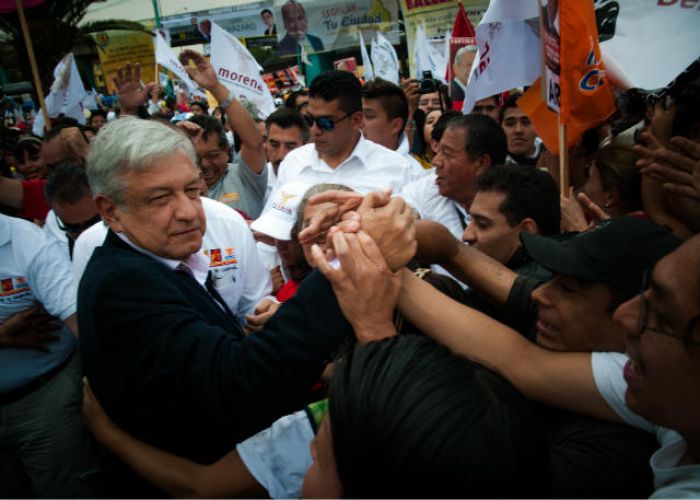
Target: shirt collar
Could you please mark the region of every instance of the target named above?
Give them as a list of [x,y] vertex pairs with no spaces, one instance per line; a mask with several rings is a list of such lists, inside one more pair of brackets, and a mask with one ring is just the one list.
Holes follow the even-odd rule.
[[204,287],[209,270],[208,259],[199,251],[192,254],[185,260],[179,260],[171,259],[159,256],[135,244],[123,233],[115,233],[119,238],[132,248],[142,254],[152,258],[164,265],[173,271],[183,267],[189,270],[198,283]]
[[[366,157],[367,144],[369,141],[364,138],[362,132],[360,132],[360,136],[358,141],[349,156],[338,165],[334,170],[338,170],[344,165],[350,162],[355,157],[363,166],[367,165],[365,161]],[[314,156],[314,167],[318,167],[322,164],[326,166],[326,168],[330,168],[320,157],[314,148],[315,155]]]

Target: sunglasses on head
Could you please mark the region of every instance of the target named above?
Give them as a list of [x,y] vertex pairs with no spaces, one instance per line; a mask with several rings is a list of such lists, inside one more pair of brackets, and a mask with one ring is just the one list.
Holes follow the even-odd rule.
[[355,112],[351,112],[336,120],[335,120],[330,116],[323,116],[315,117],[308,113],[302,114],[310,129],[315,122],[316,124],[321,131],[326,132],[332,131],[335,127],[336,124],[340,122],[353,115]]

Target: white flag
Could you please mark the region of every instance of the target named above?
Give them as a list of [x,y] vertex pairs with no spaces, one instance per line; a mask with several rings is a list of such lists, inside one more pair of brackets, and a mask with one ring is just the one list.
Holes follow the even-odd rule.
[[421,80],[425,71],[430,71],[434,78],[444,82],[446,70],[446,63],[444,51],[438,50],[426,36],[423,25],[422,24],[417,27],[416,34],[414,41],[414,75],[416,79]]
[[399,66],[397,54],[392,44],[381,33],[377,32],[371,43],[371,59],[373,63],[374,73],[374,78],[378,77],[399,85]]
[[[83,126],[86,122],[82,104],[87,95],[72,53],[68,53],[58,64],[54,70],[54,79],[49,95],[44,99],[49,118],[55,118],[61,113],[68,117],[76,119]],[[42,113],[38,113],[33,124],[33,134],[43,137],[44,118]]]
[[542,62],[539,35],[539,15],[537,2],[523,2],[519,0],[491,0],[488,8],[476,30],[476,34],[478,49],[466,89],[463,110],[465,114],[471,111],[475,101],[513,88],[529,85],[542,73]]
[[613,83],[623,89],[636,88],[651,90],[662,88],[673,80],[700,56],[700,11],[696,6],[689,8],[685,2],[641,2],[633,0],[618,0],[614,2],[596,2],[595,6],[602,60]]
[[[641,2],[637,0],[597,1],[595,5],[602,59],[611,81],[621,89],[637,88],[652,90],[666,86],[700,56],[700,29],[700,10],[684,8],[671,2]],[[520,0],[491,0],[488,8],[476,30],[477,43],[479,48],[466,90],[463,113],[470,112],[475,101],[509,89],[531,84],[541,74],[542,60],[539,33],[539,14],[536,2],[524,2]]]
[[198,88],[197,84],[191,79],[166,40],[163,36],[161,30],[156,30],[154,39],[156,62],[174,73],[176,77],[183,81],[188,90],[191,94],[204,95]]
[[368,81],[374,79],[374,72],[371,59],[370,58],[366,48],[361,30],[358,30],[359,41],[361,52],[362,62],[364,70],[364,77],[365,81]]
[[252,101],[258,108],[264,118],[275,110],[274,102],[267,85],[263,80],[260,73],[262,69],[256,60],[240,42],[217,24],[212,22],[211,39],[211,63],[220,81],[233,91],[236,97]]

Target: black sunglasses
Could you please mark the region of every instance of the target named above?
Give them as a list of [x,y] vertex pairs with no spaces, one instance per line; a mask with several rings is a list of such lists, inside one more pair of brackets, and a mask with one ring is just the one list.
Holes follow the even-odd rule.
[[59,228],[66,233],[70,235],[78,235],[96,223],[101,221],[101,216],[98,214],[86,221],[80,223],[70,224],[65,224],[57,216],[57,224]]
[[337,123],[338,123],[353,115],[356,112],[351,112],[336,120],[335,120],[330,116],[323,116],[315,117],[307,113],[302,115],[310,128],[312,127],[315,122],[321,131],[326,132],[332,131]]

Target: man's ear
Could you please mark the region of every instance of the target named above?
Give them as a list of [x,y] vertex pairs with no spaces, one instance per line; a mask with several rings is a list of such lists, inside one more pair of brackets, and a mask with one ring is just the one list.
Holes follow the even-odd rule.
[[96,208],[102,219],[114,232],[123,232],[123,230],[120,219],[120,211],[116,203],[110,198],[104,195],[98,195],[93,198]]
[[484,153],[480,155],[477,159],[477,165],[476,172],[477,176],[480,175],[488,169],[492,164],[490,155]]
[[396,136],[398,138],[404,127],[404,120],[401,118],[396,118],[392,119],[390,123],[390,128],[392,135]]
[[519,223],[520,227],[520,231],[524,231],[530,234],[535,235],[539,234],[539,229],[537,223],[531,218],[525,218]]
[[358,111],[353,114],[353,116],[349,119],[351,119],[353,127],[357,129],[361,129],[363,125],[363,115],[362,111]]

